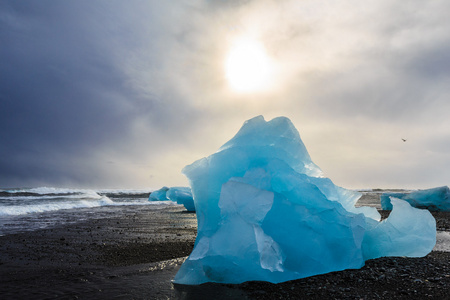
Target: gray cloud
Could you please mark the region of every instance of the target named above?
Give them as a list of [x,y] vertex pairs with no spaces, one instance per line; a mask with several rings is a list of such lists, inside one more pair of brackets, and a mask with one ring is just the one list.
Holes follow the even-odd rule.
[[[135,187],[186,184],[180,170],[184,165],[213,152],[236,132],[244,120],[263,113],[268,118],[286,114],[297,126],[314,160],[340,185],[351,187],[393,186],[414,187],[448,184],[450,163],[446,150],[450,145],[448,113],[449,106],[450,22],[446,14],[450,6],[444,1],[397,3],[386,1],[350,1],[334,5],[326,1],[168,1],[3,1],[0,5],[0,44],[0,76],[0,185],[61,185]],[[224,61],[234,38],[244,35],[259,39],[264,43],[277,68],[273,91],[244,95],[230,91],[223,70]],[[400,137],[408,137],[408,142],[402,145]]]
[[[2,62],[0,80],[1,113],[0,123],[1,129],[0,136],[3,143],[1,165],[3,182],[18,178],[12,184],[20,184],[20,180],[58,180],[62,178],[67,182],[72,177],[79,179],[80,168],[66,164],[67,160],[76,160],[89,157],[89,152],[128,132],[134,109],[128,108],[128,102],[135,97],[135,93],[125,87],[126,77],[116,64],[114,51],[108,51],[112,38],[105,29],[87,25],[93,21],[101,23],[100,16],[91,11],[93,7],[85,2],[57,3],[41,1],[43,2],[18,2],[3,3],[1,40],[3,45],[9,45],[1,50]],[[89,176],[79,182],[89,182]]]

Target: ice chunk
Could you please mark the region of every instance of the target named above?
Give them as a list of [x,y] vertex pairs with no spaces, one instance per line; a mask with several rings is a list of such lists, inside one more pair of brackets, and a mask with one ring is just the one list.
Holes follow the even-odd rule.
[[169,200],[166,195],[169,188],[164,186],[158,190],[151,192],[151,194],[149,196],[149,201],[165,201]]
[[167,201],[169,200],[183,205],[188,211],[195,212],[195,207],[194,202],[191,190],[189,187],[173,187],[169,188],[164,186],[160,189],[152,192],[149,197],[149,201]]
[[[360,268],[366,259],[392,252],[385,250],[377,252],[373,250],[388,237],[393,240],[392,247],[405,245],[396,240],[400,238],[389,230],[389,226],[379,222],[380,216],[374,207],[357,209],[353,206],[361,194],[334,185],[330,179],[322,177],[322,172],[312,161],[297,131],[289,119],[282,117],[267,122],[260,116],[247,121],[236,135],[211,156],[199,160],[183,169],[191,184],[197,215],[198,233],[193,252],[181,267],[173,282],[181,284],[200,284],[206,282],[237,283],[253,280],[261,280],[275,283],[350,268]],[[433,247],[427,243],[423,250],[399,249],[400,255],[430,251]],[[418,235],[431,233],[422,231],[406,232],[406,237],[400,234],[402,239],[416,239]],[[407,214],[412,218],[419,215],[415,209]],[[395,224],[403,221],[400,215],[399,220],[388,218]],[[418,227],[423,221],[415,218]],[[369,231],[373,233],[368,237],[364,235]],[[380,249],[389,249],[388,244]]]
[[390,198],[393,197],[399,199],[403,199],[401,198],[408,194],[404,193],[394,193],[390,192],[388,193],[384,193],[380,196],[381,208],[383,210],[392,210],[393,208],[393,206]]
[[415,192],[409,193],[386,193],[382,194],[380,198],[381,202],[382,209],[387,210],[392,210],[392,205],[390,199],[392,197],[398,198],[404,200],[408,202],[414,207],[427,209],[431,211],[450,211],[450,191],[448,186],[441,186],[443,187],[438,187],[424,190],[420,190]]
[[193,198],[191,190],[189,187],[170,187],[166,194],[168,199],[184,206],[188,211],[193,212],[195,211],[195,207]]
[[408,202],[392,197],[390,200],[393,205],[393,209],[388,218],[377,224],[374,228],[367,230],[364,237],[363,245],[364,259],[370,259],[385,256],[398,256],[421,257],[429,253],[436,243],[436,223],[434,218],[429,211],[412,207]]

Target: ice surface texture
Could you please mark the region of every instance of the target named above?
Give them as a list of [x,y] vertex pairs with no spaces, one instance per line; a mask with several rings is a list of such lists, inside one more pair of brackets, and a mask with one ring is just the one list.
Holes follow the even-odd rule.
[[163,187],[160,189],[152,192],[149,197],[149,201],[166,201],[170,200],[179,204],[182,204],[189,211],[194,212],[195,208],[192,193],[190,187],[173,187],[169,188],[167,187]]
[[[280,117],[267,122],[260,116],[247,121],[236,135],[211,156],[199,160],[183,169],[184,174],[189,178],[197,211],[198,233],[194,249],[175,277],[174,282],[181,284],[200,284],[206,282],[237,283],[254,280],[260,280],[276,283],[349,268],[361,268],[366,260],[387,255],[399,255],[422,256],[431,251],[435,243],[435,221],[429,212],[412,208],[400,200],[394,203],[394,211],[388,220],[379,223],[380,216],[375,208],[354,208],[359,193],[335,186],[330,179],[322,177],[322,172],[312,161],[297,131],[289,119]],[[398,211],[405,208],[409,211],[405,220]]]
[[448,186],[441,186],[443,187],[438,187],[424,190],[420,190],[415,192],[409,193],[385,193],[380,196],[382,209],[387,210],[392,210],[392,205],[390,199],[391,197],[395,197],[406,201],[414,207],[427,209],[431,211],[450,211],[450,191]]
[[170,200],[178,203],[179,204],[183,204],[185,208],[189,211],[194,212],[195,210],[194,202],[191,190],[189,187],[170,187],[166,194],[169,199]]
[[169,189],[169,188],[164,186],[158,190],[151,192],[149,196],[149,201],[165,201],[169,200],[167,197],[167,192]]

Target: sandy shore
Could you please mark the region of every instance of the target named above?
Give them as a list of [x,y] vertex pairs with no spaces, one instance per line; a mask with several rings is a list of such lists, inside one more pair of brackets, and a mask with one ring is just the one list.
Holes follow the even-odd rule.
[[[277,284],[262,282],[252,282],[236,285],[208,284],[194,287],[173,285],[171,281],[184,259],[192,250],[196,234],[196,218],[194,213],[186,213],[183,207],[173,206],[156,211],[144,206],[125,208],[121,207],[97,208],[104,211],[101,218],[74,222],[68,225],[28,232],[0,236],[0,299],[7,299],[166,299],[359,299],[449,299],[450,277],[450,252],[433,252],[423,258],[384,258],[368,261],[363,269],[343,271]],[[435,213],[439,230],[450,231],[450,213]]]

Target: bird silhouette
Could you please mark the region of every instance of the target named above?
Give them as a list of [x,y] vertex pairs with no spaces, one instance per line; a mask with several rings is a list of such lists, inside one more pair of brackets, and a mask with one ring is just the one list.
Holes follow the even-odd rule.
[[402,138],[402,141],[405,142],[408,140]]

